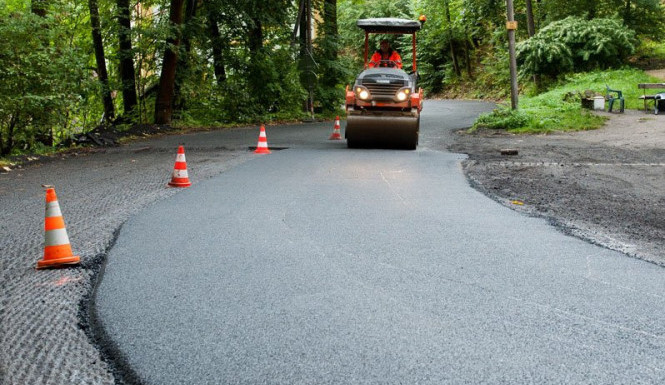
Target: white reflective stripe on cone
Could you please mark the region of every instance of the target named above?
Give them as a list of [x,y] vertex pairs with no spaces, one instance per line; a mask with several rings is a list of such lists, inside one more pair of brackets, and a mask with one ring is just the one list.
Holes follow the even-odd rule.
[[64,245],[69,244],[69,241],[66,229],[62,228],[64,229],[60,229],[50,230],[45,232],[45,246],[53,246]]
[[185,156],[185,154],[177,154],[176,158],[176,162],[184,162],[186,161]]
[[52,201],[54,202],[50,202],[46,203],[46,207],[45,216],[48,217],[58,217],[62,216],[58,201]]
[[187,170],[178,170],[174,169],[173,172],[173,177],[176,178],[188,178],[188,174]]

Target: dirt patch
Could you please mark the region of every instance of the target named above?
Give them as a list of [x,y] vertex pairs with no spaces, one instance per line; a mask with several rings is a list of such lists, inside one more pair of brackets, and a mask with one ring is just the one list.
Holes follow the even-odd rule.
[[[640,111],[626,111],[625,114],[603,114],[610,117],[605,126],[599,130],[545,135],[511,135],[503,131],[485,130],[472,134],[458,133],[449,150],[469,154],[469,159],[463,163],[464,171],[474,187],[510,207],[535,215],[546,217],[566,231],[604,246],[665,266],[665,116],[648,114]],[[516,149],[519,155],[501,155],[502,149]]]
[[665,69],[661,69],[658,69],[646,71],[646,73],[652,76],[656,77],[660,79],[665,79]]

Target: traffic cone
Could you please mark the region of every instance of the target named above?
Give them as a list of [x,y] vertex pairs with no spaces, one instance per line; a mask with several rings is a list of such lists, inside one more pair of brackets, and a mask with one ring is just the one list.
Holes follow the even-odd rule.
[[188,187],[192,185],[188,177],[184,147],[180,144],[176,158],[171,182],[168,183],[169,186],[174,187]]
[[340,131],[340,125],[339,116],[337,116],[334,125],[334,130],[332,134],[329,139],[330,140],[340,140],[342,139]]
[[46,195],[45,224],[45,243],[43,260],[38,261],[36,268],[39,269],[64,265],[72,265],[80,263],[80,257],[73,255],[62,214],[59,205],[54,188],[51,186],[47,186]]
[[265,126],[262,124],[260,128],[260,134],[258,140],[257,149],[256,147],[255,153],[260,154],[269,154],[271,153],[268,147],[266,134],[265,130]]

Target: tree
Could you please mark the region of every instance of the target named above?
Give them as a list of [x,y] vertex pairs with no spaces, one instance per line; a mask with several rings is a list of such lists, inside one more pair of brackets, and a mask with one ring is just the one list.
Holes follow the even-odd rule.
[[169,22],[172,28],[172,33],[167,40],[167,46],[164,57],[157,96],[155,103],[155,124],[170,124],[173,111],[173,104],[174,88],[178,58],[178,49],[180,44],[181,36],[179,28],[183,21],[183,10],[184,0],[171,0]]
[[318,66],[317,71],[319,79],[316,90],[315,99],[318,100],[323,108],[328,111],[335,111],[341,103],[341,99],[343,95],[343,91],[340,86],[346,76],[343,66],[338,54],[340,47],[339,41],[337,7],[337,0],[325,0],[322,5],[322,20],[318,25],[320,32],[317,37],[315,55]]
[[532,37],[535,33],[535,25],[533,8],[532,4],[532,0],[526,0],[526,7],[527,25],[527,29],[529,37]]
[[70,45],[64,37],[66,30],[49,15],[41,16],[31,12],[16,12],[9,16],[0,18],[0,85],[0,155],[8,155],[18,146],[24,149],[34,149],[44,145],[49,146],[53,145],[56,139],[66,136],[65,128],[68,123],[68,115],[74,110],[82,95],[87,82],[83,73],[85,57],[75,46]]
[[97,68],[97,75],[102,88],[101,91],[104,108],[104,120],[107,122],[113,121],[115,115],[114,106],[108,81],[108,75],[106,65],[103,42],[101,32],[100,20],[97,0],[89,0],[88,2],[90,14],[90,20],[91,24],[93,45],[94,49]]
[[563,20],[552,23],[542,29],[531,39],[521,42],[518,47],[518,57],[522,73],[547,75],[554,77],[567,72],[591,70],[597,68],[606,68],[614,66],[620,66],[624,61],[634,50],[634,32],[621,24],[620,20],[599,18],[588,21],[578,17],[571,16]]
[[117,0],[117,11],[119,48],[118,53],[120,73],[120,77],[122,86],[123,102],[125,118],[129,118],[137,106],[137,102],[136,84],[134,62],[134,53],[132,47],[131,24],[130,4],[129,0]]
[[32,0],[31,3],[31,11],[32,13],[41,17],[46,17],[48,4],[48,0]]
[[192,40],[196,38],[196,28],[195,16],[198,9],[197,0],[185,0],[185,9],[182,32],[182,48],[179,53],[177,63],[177,68],[174,87],[173,107],[175,111],[182,112],[185,108],[186,98],[183,94],[182,89],[190,79],[190,65],[193,61],[192,46]]
[[444,0],[443,2],[447,24],[446,28],[451,57],[453,66],[455,73],[458,77],[461,76],[460,66],[459,68],[458,60],[453,41],[453,37],[452,30],[453,29],[450,8],[449,0]]
[[213,6],[211,2],[205,2],[207,14],[206,21],[209,35],[211,50],[212,48],[213,67],[216,81],[218,85],[222,84],[227,78],[224,62],[223,49],[222,47],[225,42],[221,35],[219,28],[219,23],[220,17],[216,7]]

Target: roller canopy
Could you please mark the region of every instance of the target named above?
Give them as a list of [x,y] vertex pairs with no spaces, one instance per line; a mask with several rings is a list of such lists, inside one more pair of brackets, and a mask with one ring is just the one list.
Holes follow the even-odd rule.
[[357,26],[369,33],[398,33],[411,34],[421,29],[421,22],[417,21],[395,18],[372,18],[370,19],[361,19],[357,21]]

